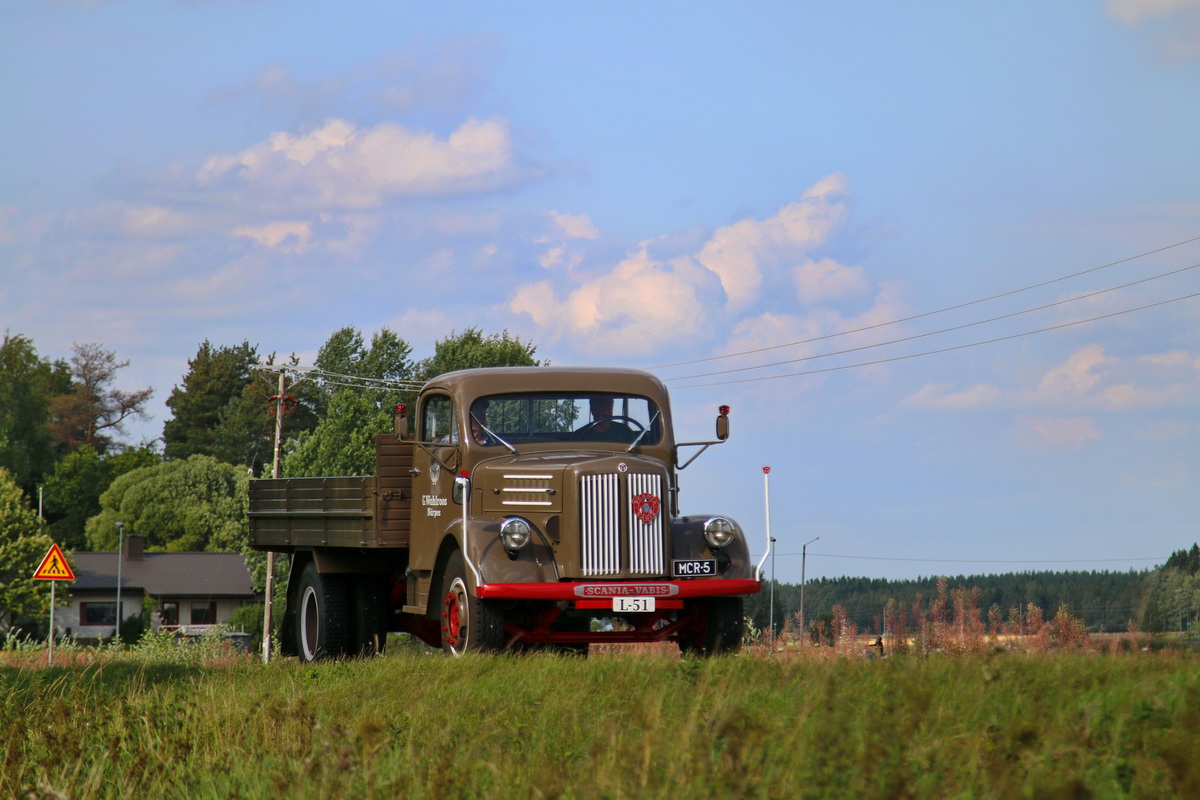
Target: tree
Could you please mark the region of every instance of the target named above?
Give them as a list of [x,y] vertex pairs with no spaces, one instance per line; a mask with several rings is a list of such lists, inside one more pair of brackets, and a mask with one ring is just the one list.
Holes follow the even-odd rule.
[[103,454],[112,443],[112,433],[122,433],[124,421],[132,416],[144,417],[144,407],[153,394],[153,388],[128,392],[113,388],[117,371],[129,365],[129,360],[117,361],[115,354],[96,343],[74,344],[70,363],[71,390],[54,398],[51,405],[53,420],[51,431],[58,444],[68,452],[86,444]]
[[382,409],[356,389],[343,389],[334,394],[328,408],[328,415],[310,432],[305,432],[292,442],[281,468],[282,475],[289,477],[311,477],[333,475],[369,475],[375,472],[375,435],[392,429],[392,411]]
[[436,343],[434,355],[420,362],[418,369],[419,380],[423,382],[444,373],[458,370],[489,367],[516,366],[538,366],[542,363],[533,358],[536,348],[532,341],[524,342],[504,331],[500,334],[484,335],[478,328],[469,327],[460,334],[454,333]]
[[[276,408],[279,402],[277,376],[262,371],[244,387],[240,396],[232,400],[221,410],[214,433],[211,455],[226,463],[245,465],[256,475],[262,475],[273,460]],[[285,385],[283,402],[284,406],[282,436],[285,441],[315,427],[317,423],[316,405],[320,390],[312,381],[306,380]],[[275,357],[273,353],[267,360],[267,365],[274,365]],[[293,354],[291,363],[294,367],[297,361]]]
[[174,387],[166,403],[174,415],[164,425],[164,456],[169,459],[186,459],[195,454],[213,455],[217,429],[223,412],[231,402],[241,397],[252,380],[252,366],[258,363],[257,349],[246,341],[235,347],[214,347],[207,339],[201,345],[194,359],[189,360],[189,371],[184,377],[182,386]]
[[[413,379],[414,363],[410,360],[411,346],[386,327],[372,335],[370,347],[366,346],[362,334],[352,327],[345,327],[333,333],[319,351],[314,366],[323,372],[335,375],[393,381],[408,381]],[[339,389],[338,382],[335,377],[317,398],[317,411],[320,416],[325,416],[334,395]],[[389,408],[394,405],[397,389],[371,390],[373,401],[380,408]]]
[[0,467],[0,623],[0,627],[8,628],[16,618],[34,617],[48,610],[48,592],[43,592],[32,576],[53,542],[44,531],[44,527],[9,471]]
[[92,550],[116,550],[118,545],[117,521],[124,522],[126,532],[146,536],[147,549],[173,551],[226,551],[245,552],[248,547],[248,479],[245,468],[223,463],[210,456],[194,455],[188,458],[135,469],[116,478],[100,498],[101,512],[87,521],[86,538]]
[[39,357],[31,341],[22,335],[10,335],[6,332],[0,347],[0,427],[0,467],[9,470],[17,484],[30,493],[43,477],[52,469],[55,457],[52,438],[48,429],[51,398],[69,390],[70,377],[67,365],[60,361],[53,364]]
[[132,470],[160,463],[161,457],[149,444],[100,455],[94,447],[85,444],[59,461],[52,475],[46,479],[44,495],[45,508],[52,536],[61,546],[73,549],[86,549],[85,527],[88,519],[101,512],[100,497],[116,477]]

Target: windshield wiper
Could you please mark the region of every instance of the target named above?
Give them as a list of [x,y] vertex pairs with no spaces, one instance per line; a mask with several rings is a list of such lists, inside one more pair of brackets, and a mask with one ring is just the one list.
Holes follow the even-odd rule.
[[662,412],[657,411],[648,426],[644,428],[635,438],[628,447],[627,452],[632,452],[633,450],[654,426]]
[[471,417],[480,427],[485,433],[510,450],[513,455],[519,455],[518,451],[512,444],[508,442],[485,425],[472,413]]

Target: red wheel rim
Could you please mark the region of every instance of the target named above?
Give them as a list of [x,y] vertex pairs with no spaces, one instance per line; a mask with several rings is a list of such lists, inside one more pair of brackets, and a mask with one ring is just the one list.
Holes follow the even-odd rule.
[[444,629],[446,633],[446,642],[454,647],[459,645],[462,632],[461,605],[457,594],[453,591],[448,593],[445,599],[446,610],[443,614],[446,618],[446,624]]

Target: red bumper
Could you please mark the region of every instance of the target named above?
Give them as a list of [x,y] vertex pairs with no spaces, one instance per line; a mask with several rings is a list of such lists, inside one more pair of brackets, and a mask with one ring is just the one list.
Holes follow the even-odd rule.
[[480,585],[477,590],[477,597],[489,599],[528,599],[553,601],[566,600],[583,601],[619,597],[646,597],[683,599],[703,597],[756,594],[761,590],[761,582],[751,579],[715,579],[703,580],[624,582],[607,583],[591,581],[548,583],[497,583]]

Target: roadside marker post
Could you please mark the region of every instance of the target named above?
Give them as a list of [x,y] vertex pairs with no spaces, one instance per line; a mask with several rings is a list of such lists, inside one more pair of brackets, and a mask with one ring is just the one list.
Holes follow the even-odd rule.
[[48,665],[52,667],[53,661],[54,629],[54,613],[56,601],[56,589],[57,581],[64,580],[75,581],[75,575],[61,550],[57,544],[52,545],[33,576],[33,580],[46,580],[51,581],[50,619],[48,639]]

